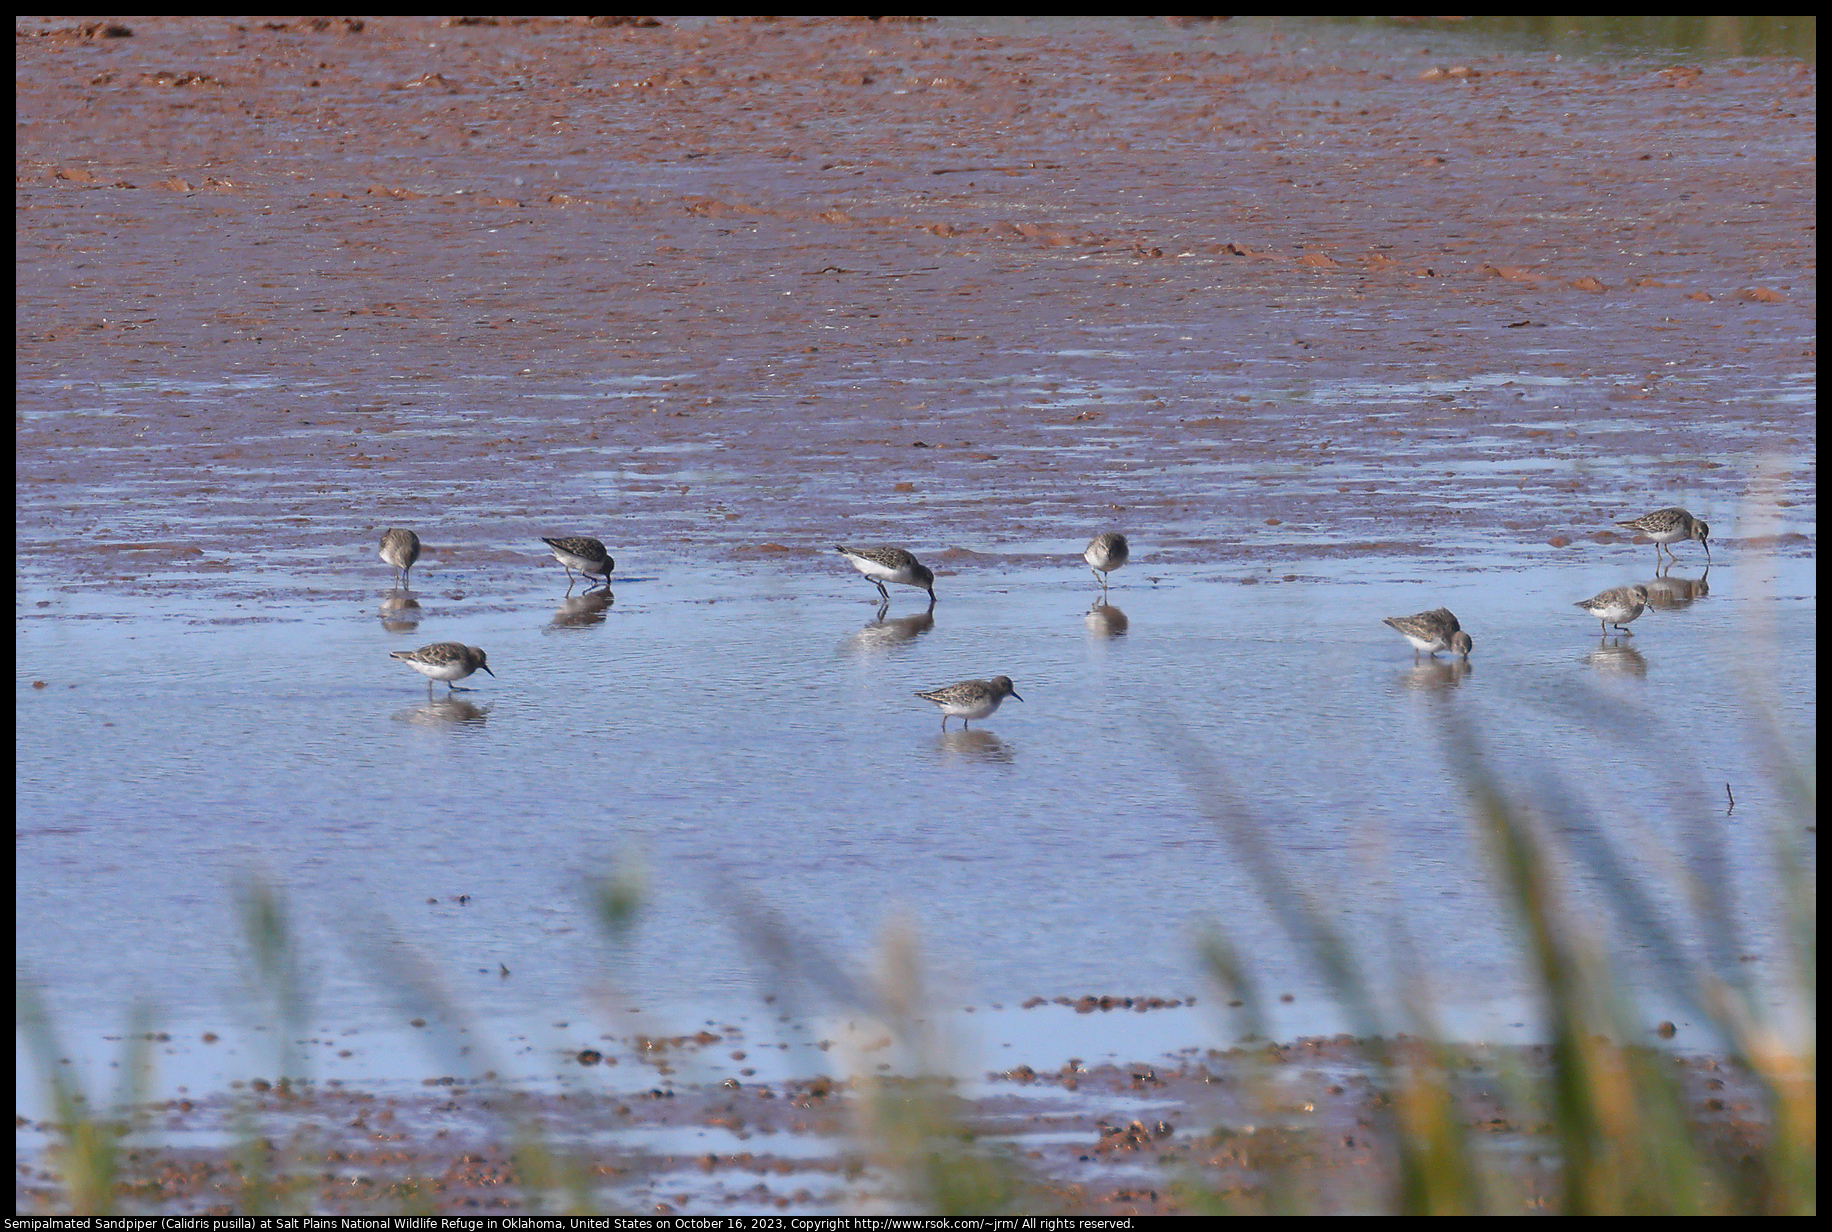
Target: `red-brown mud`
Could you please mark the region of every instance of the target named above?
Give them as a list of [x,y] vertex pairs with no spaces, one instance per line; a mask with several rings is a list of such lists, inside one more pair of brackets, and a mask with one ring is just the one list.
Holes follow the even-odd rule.
[[1437,30],[1150,22],[985,27],[853,20],[619,24],[532,19],[255,22],[148,18],[23,32],[16,42],[18,498],[22,568],[42,578],[201,583],[241,566],[286,571],[357,561],[372,524],[419,526],[429,567],[525,570],[534,535],[590,532],[644,557],[774,561],[868,534],[911,541],[960,571],[1120,523],[1169,559],[1446,554],[1482,541],[1532,553],[1587,552],[1612,518],[1675,502],[1711,509],[1720,536],[1769,457],[1783,469],[1784,546],[1812,524],[1816,75],[1799,61],[1608,60],[1489,50]]
[[[910,1194],[862,1106],[858,1084],[817,1077],[798,1081],[678,1088],[669,1081],[627,1096],[534,1095],[447,1079],[427,1094],[397,1095],[312,1086],[261,1086],[242,1095],[173,1101],[149,1109],[126,1152],[116,1192],[126,1209],[150,1213],[244,1213],[255,1201],[250,1184],[272,1184],[264,1203],[325,1213],[549,1212],[581,1196],[592,1211],[640,1214],[909,1210]],[[1252,1206],[1301,1183],[1307,1209],[1349,1214],[1384,1209],[1396,1178],[1392,1098],[1369,1077],[1366,1048],[1348,1036],[1300,1040],[1254,1053],[1211,1051],[1171,1065],[1080,1066],[993,1074],[985,1095],[946,1102],[964,1140],[1006,1162],[1010,1208],[1035,1213],[1185,1213],[1228,1200]],[[1473,1049],[1458,1062],[1459,1107],[1474,1155],[1488,1171],[1496,1213],[1529,1213],[1559,1202],[1547,1108],[1521,1107],[1503,1075],[1544,1081],[1548,1059],[1545,1049]],[[1674,1061],[1686,1106],[1712,1150],[1731,1158],[1760,1144],[1766,1134],[1747,1081],[1708,1059]],[[16,1208],[22,1212],[59,1210],[61,1162],[54,1152],[22,1165],[16,1175]],[[547,1159],[547,1184],[532,1182],[527,1169]]]

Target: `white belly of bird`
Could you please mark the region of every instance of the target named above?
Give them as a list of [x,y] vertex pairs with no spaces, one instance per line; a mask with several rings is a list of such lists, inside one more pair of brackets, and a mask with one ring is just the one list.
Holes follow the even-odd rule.
[[1643,608],[1640,604],[1619,604],[1593,609],[1599,619],[1616,624],[1629,623],[1640,614]]
[[906,571],[889,567],[876,561],[855,556],[846,557],[861,573],[869,578],[909,585],[911,579]]
[[978,720],[989,716],[998,709],[1003,698],[994,698],[963,702],[944,702],[941,707],[943,714],[948,717],[956,717],[968,720]]
[[465,664],[461,659],[439,664],[430,664],[414,660],[402,660],[415,670],[432,679],[440,681],[449,681],[462,678],[469,674]]
[[584,573],[601,574],[606,573],[604,560],[581,557],[554,547],[552,553],[556,560],[567,566]]
[[1447,642],[1442,638],[1421,638],[1410,633],[1402,634],[1411,645],[1420,652],[1433,653],[1447,648]]

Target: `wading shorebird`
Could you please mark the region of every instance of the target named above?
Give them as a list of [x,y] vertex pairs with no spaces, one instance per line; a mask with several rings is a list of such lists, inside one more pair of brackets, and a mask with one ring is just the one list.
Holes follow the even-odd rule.
[[1440,608],[1410,616],[1384,618],[1382,622],[1402,635],[1415,647],[1415,659],[1419,652],[1434,656],[1440,651],[1449,650],[1467,658],[1474,644],[1469,635],[1461,630],[1458,619],[1448,609]]
[[1107,573],[1126,564],[1129,558],[1129,546],[1125,535],[1115,532],[1104,532],[1093,539],[1084,551],[1084,559],[1095,573],[1105,592],[1108,586]]
[[835,550],[846,557],[853,566],[877,587],[885,603],[889,603],[889,594],[883,583],[888,582],[925,589],[928,593],[932,605],[935,601],[933,572],[903,548],[885,546],[854,548],[836,545]]
[[600,583],[591,583],[589,587],[602,584],[608,587],[610,575],[616,563],[602,542],[594,538],[580,537],[545,538],[541,540],[551,548],[553,557],[566,568],[569,581],[569,592],[574,581],[572,572],[575,568],[583,575],[600,575]]
[[960,717],[966,730],[969,720],[986,718],[996,711],[1005,697],[1010,696],[1021,702],[1025,699],[1016,694],[1011,678],[1001,675],[988,680],[967,680],[930,691],[918,691],[913,695],[938,705],[942,712],[942,730],[946,731],[947,718]]
[[403,662],[427,677],[429,691],[434,680],[445,681],[448,685],[448,691],[456,689],[455,681],[468,677],[480,669],[494,677],[493,671],[488,667],[485,653],[481,648],[448,642],[432,644],[412,651],[391,652],[390,657]]
[[1600,620],[1603,634],[1607,634],[1609,625],[1613,625],[1622,633],[1632,635],[1624,626],[1638,618],[1647,607],[1648,593],[1645,586],[1637,584],[1608,589],[1589,599],[1575,604]]
[[1617,521],[1618,525],[1648,536],[1656,544],[1656,559],[1658,567],[1663,547],[1673,562],[1677,559],[1669,545],[1684,540],[1696,539],[1700,542],[1709,561],[1708,524],[1681,508],[1671,506],[1628,521]]
[[421,554],[421,543],[414,531],[390,527],[381,535],[379,558],[399,571],[402,589],[408,589],[411,568]]

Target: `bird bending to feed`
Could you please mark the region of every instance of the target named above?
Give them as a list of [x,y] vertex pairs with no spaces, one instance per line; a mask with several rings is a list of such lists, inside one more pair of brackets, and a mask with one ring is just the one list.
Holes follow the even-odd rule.
[[407,588],[411,568],[421,554],[421,543],[414,531],[391,527],[381,535],[379,556],[382,561],[394,567],[401,574],[401,585],[403,589]]
[[582,537],[543,538],[543,542],[551,547],[553,557],[566,568],[569,581],[569,591],[574,580],[572,572],[575,568],[584,575],[600,574],[600,582],[607,586],[615,562],[602,542],[594,538]]
[[1467,658],[1474,644],[1469,635],[1461,630],[1458,620],[1448,609],[1440,608],[1410,616],[1384,618],[1382,622],[1401,634],[1415,647],[1415,656],[1421,652],[1434,656],[1440,651],[1449,650]]
[[930,691],[918,691],[913,695],[937,704],[942,710],[942,728],[945,732],[947,720],[951,717],[961,717],[965,730],[969,720],[986,718],[996,711],[1005,697],[1010,696],[1022,702],[1009,677],[1001,675],[988,680],[967,680]]
[[1638,618],[1646,608],[1649,593],[1644,585],[1638,584],[1607,589],[1590,599],[1574,604],[1599,619],[1603,626],[1602,631],[1606,636],[1609,626],[1613,625],[1623,633],[1633,635],[1624,626]]
[[1095,573],[1105,590],[1108,585],[1107,573],[1126,564],[1129,557],[1129,545],[1124,535],[1116,532],[1104,532],[1093,539],[1084,551],[1084,559]]
[[889,582],[924,589],[928,592],[931,603],[935,601],[933,572],[903,548],[883,546],[860,548],[852,548],[836,545],[835,550],[845,556],[856,569],[875,584],[886,604],[890,599],[884,583]]
[[1672,561],[1677,559],[1669,545],[1684,540],[1696,539],[1700,542],[1709,561],[1708,524],[1681,508],[1671,506],[1628,521],[1619,521],[1615,524],[1648,536],[1656,544],[1656,559],[1658,564],[1663,546]]
[[458,643],[447,642],[433,644],[411,651],[392,651],[390,657],[401,661],[427,677],[429,691],[433,680],[448,682],[448,690],[456,688],[455,681],[468,677],[480,669],[494,677],[493,671],[488,667],[485,653],[481,648],[468,646]]

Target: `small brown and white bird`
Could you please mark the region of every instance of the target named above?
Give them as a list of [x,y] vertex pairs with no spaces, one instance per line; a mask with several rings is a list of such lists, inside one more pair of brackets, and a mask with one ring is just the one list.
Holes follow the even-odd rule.
[[1603,626],[1601,632],[1606,635],[1611,624],[1623,633],[1633,635],[1624,626],[1638,618],[1646,608],[1649,594],[1645,586],[1636,584],[1608,589],[1589,599],[1575,604],[1600,620]]
[[434,680],[447,682],[449,690],[456,689],[455,681],[468,677],[480,669],[494,677],[493,671],[488,667],[485,652],[480,648],[451,642],[431,644],[412,651],[391,652],[390,657],[401,661],[427,677],[429,691]]
[[1448,609],[1440,608],[1410,616],[1384,618],[1382,622],[1401,634],[1415,647],[1415,657],[1420,652],[1434,656],[1441,650],[1450,650],[1467,659],[1474,643],[1467,633],[1462,631],[1458,620]]
[[932,605],[935,601],[933,572],[905,549],[887,546],[852,548],[836,545],[835,550],[846,557],[856,569],[874,583],[886,604],[890,600],[884,583],[888,582],[924,589],[928,592]]
[[550,547],[553,557],[566,568],[569,581],[569,592],[574,580],[572,572],[576,568],[583,576],[600,575],[600,581],[591,585],[603,584],[608,587],[609,577],[615,566],[615,562],[602,542],[594,538],[584,537],[545,538],[541,540]]
[[408,589],[411,568],[421,554],[421,543],[414,531],[398,528],[389,528],[381,535],[379,557],[383,562],[389,564],[399,571],[401,588]]
[[966,730],[969,720],[986,718],[996,711],[1007,695],[1022,702],[1009,677],[1001,675],[988,680],[967,680],[930,691],[918,691],[913,695],[938,705],[942,712],[942,728],[945,732],[947,720],[951,717],[960,717]]
[[1680,541],[1696,539],[1704,548],[1708,562],[1710,558],[1708,539],[1709,525],[1681,508],[1671,506],[1628,521],[1620,521],[1615,524],[1647,536],[1655,543],[1657,565],[1664,546],[1669,559],[1677,560],[1669,545]]
[[1084,551],[1084,558],[1102,584],[1103,590],[1107,590],[1109,572],[1126,564],[1129,558],[1129,545],[1125,535],[1115,532],[1104,532],[1093,539]]

